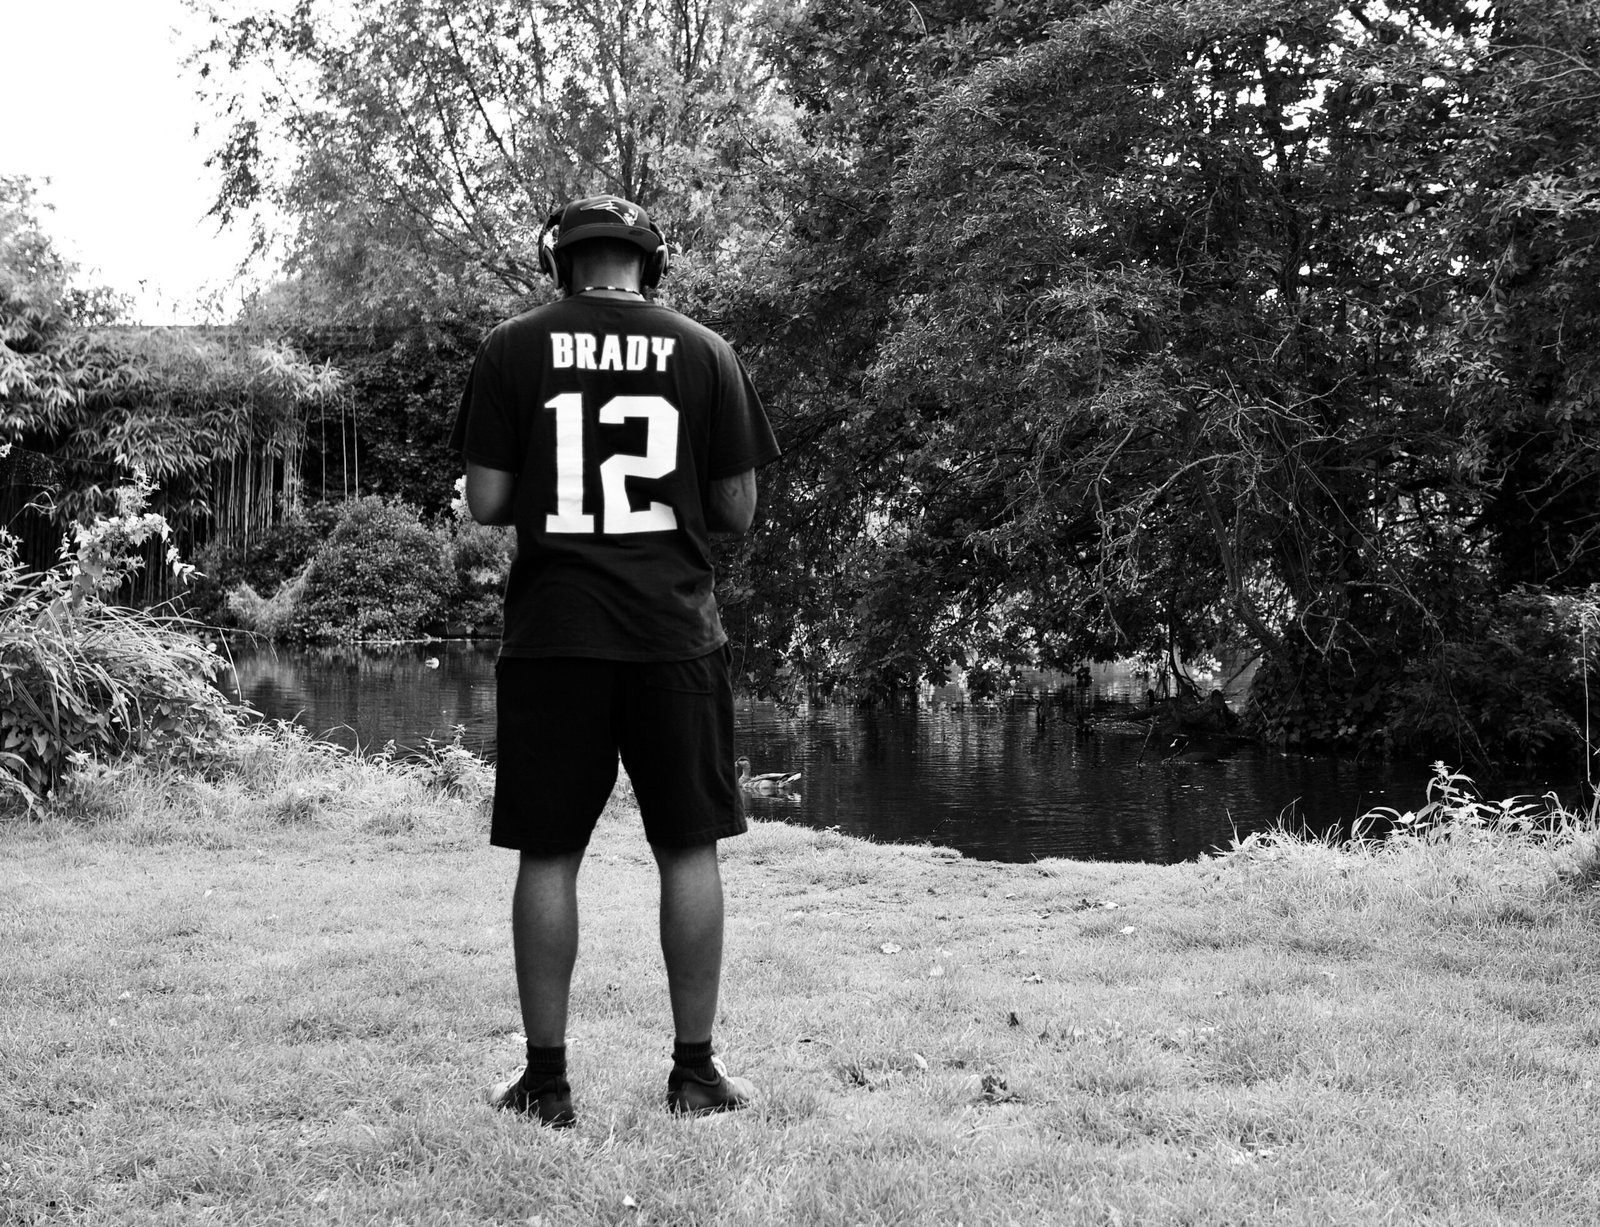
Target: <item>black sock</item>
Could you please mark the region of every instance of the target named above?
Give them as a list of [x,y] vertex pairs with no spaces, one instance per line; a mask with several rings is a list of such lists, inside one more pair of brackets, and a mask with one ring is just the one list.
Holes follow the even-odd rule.
[[716,1077],[714,1065],[710,1062],[714,1052],[712,1041],[708,1040],[700,1043],[685,1043],[681,1041],[675,1041],[673,1055],[674,1064],[678,1066],[692,1071],[698,1075],[707,1079]]
[[566,1046],[542,1047],[536,1046],[530,1041],[527,1045],[527,1070],[532,1077],[543,1079],[564,1077],[566,1072]]

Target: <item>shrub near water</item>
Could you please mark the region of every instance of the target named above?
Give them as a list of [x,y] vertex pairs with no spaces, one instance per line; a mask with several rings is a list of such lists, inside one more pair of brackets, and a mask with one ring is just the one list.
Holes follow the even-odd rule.
[[[382,511],[372,514],[373,498],[341,508],[323,503],[298,510],[243,548],[211,544],[198,558],[202,573],[187,596],[189,614],[220,626],[234,626],[274,641],[292,639],[411,638],[444,622],[477,634],[495,633],[501,622],[502,594],[515,549],[511,529],[478,525],[470,518],[459,480],[450,518],[435,529],[423,529],[405,504],[380,504]],[[378,610],[397,617],[386,626],[368,615],[375,594],[393,591],[397,587],[412,607]],[[449,572],[446,586],[416,593],[416,559],[425,559],[425,574],[432,574],[436,552]],[[333,533],[342,524],[349,539],[331,550]],[[351,548],[369,565],[349,569]],[[306,611],[307,598],[317,600],[315,613]]]
[[[151,487],[142,481],[118,493],[118,514],[81,528],[64,544],[59,564],[40,576],[18,566],[16,540],[0,533],[0,791],[29,805],[50,793],[72,763],[115,758],[129,752],[196,754],[233,727],[232,707],[211,683],[221,662],[192,635],[193,622],[115,606],[107,600],[141,565],[135,553],[153,538],[167,536],[166,520],[143,510]],[[187,570],[170,551],[167,560],[179,576]]]
[[338,518],[336,506],[320,503],[293,508],[282,522],[253,535],[246,545],[216,539],[201,548],[195,557],[197,572],[182,599],[185,614],[199,621],[221,627],[236,625],[253,632],[275,637],[265,628],[253,624],[239,609],[276,601],[283,590],[301,581],[315,553],[328,538]]
[[479,525],[473,520],[465,500],[465,477],[456,482],[456,496],[451,505],[451,517],[446,526],[447,546],[457,585],[456,599],[451,611],[452,619],[475,629],[493,628],[501,624],[503,593],[515,551],[515,534],[511,528]]
[[294,630],[308,639],[404,639],[417,637],[442,619],[456,582],[441,539],[421,523],[417,510],[404,502],[388,502],[375,495],[345,503],[329,539],[313,557],[293,621]]
[[1591,645],[1600,621],[1600,584],[1580,593],[1553,594],[1525,589],[1501,595],[1474,612],[1466,631],[1406,664],[1403,680],[1396,684],[1387,737],[1398,753],[1414,754],[1453,744],[1456,754],[1480,762],[1520,764],[1565,763],[1581,758],[1595,731],[1589,724],[1587,694],[1595,666]]

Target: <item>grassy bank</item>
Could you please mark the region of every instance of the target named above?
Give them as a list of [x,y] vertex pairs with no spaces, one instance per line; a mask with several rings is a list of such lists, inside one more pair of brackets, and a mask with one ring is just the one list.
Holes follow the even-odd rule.
[[0,826],[0,1220],[11,1223],[916,1224],[1592,1223],[1600,1220],[1600,881],[1592,833],[1550,843],[1478,829],[1364,851],[1256,842],[1221,860],[1169,867],[1053,861],[1012,867],[766,823],[724,846],[730,932],[720,1046],[732,1069],[766,1088],[757,1112],[684,1122],[661,1111],[671,1036],[654,926],[655,872],[625,798],[606,816],[582,878],[584,928],[570,1049],[579,1127],[556,1135],[483,1107],[482,1088],[521,1068],[507,926],[511,856],[485,847],[481,773],[457,758],[406,773],[282,739],[257,741],[211,782],[139,768],[82,779],[49,817]]

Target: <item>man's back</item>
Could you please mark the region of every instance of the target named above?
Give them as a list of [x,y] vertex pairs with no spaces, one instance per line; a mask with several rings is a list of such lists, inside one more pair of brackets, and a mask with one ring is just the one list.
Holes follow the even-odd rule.
[[472,424],[463,442],[467,460],[519,474],[515,506],[519,550],[508,587],[502,655],[573,655],[622,660],[690,659],[725,642],[712,595],[712,557],[704,501],[708,483],[748,470],[769,458],[771,446],[754,388],[729,347],[715,333],[669,309],[636,297],[578,294],[511,319],[494,330],[481,349],[465,394]]

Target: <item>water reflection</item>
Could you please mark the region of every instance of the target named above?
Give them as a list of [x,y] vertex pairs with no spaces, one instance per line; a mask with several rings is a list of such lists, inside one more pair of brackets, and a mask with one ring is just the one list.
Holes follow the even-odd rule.
[[800,769],[805,773],[799,802],[753,798],[751,812],[891,841],[935,842],[987,860],[1024,861],[1046,856],[1168,863],[1192,858],[1285,816],[1321,829],[1347,822],[1376,803],[1416,803],[1427,773],[1417,766],[1356,769],[1338,760],[1276,755],[1252,747],[1216,763],[1163,763],[1146,748],[1146,729],[1132,722],[1101,721],[1093,738],[1081,740],[1070,721],[1055,715],[1040,722],[1035,710],[937,710],[889,715],[834,707],[796,716],[764,704],[744,704],[740,732],[756,769]]
[[[1413,808],[1421,798],[1428,773],[1422,766],[1355,765],[1334,759],[1279,755],[1252,747],[1216,763],[1161,763],[1146,745],[1146,729],[1129,721],[1101,720],[1089,740],[1078,738],[1070,708],[1022,704],[1010,709],[944,706],[892,714],[838,706],[796,712],[745,700],[736,713],[739,744],[755,771],[802,770],[797,798],[750,798],[751,813],[888,841],[934,842],[982,859],[1021,862],[1049,856],[1167,863],[1186,860],[1290,814],[1318,829],[1347,822],[1377,803]],[[361,749],[377,749],[392,740],[405,749],[450,739],[459,725],[468,748],[493,757],[495,644],[449,643],[374,648],[240,651],[235,658],[242,693],[268,718],[296,720],[317,734]],[[1106,665],[1095,668],[1091,688],[1104,698],[1143,693],[1144,682]]]
[[246,701],[267,718],[297,721],[316,735],[354,749],[376,750],[392,739],[404,749],[421,748],[428,740],[448,742],[458,725],[464,727],[464,745],[492,757],[494,724],[494,664],[498,644],[454,642],[446,644],[405,644],[375,647],[234,649],[234,659],[240,690]]

